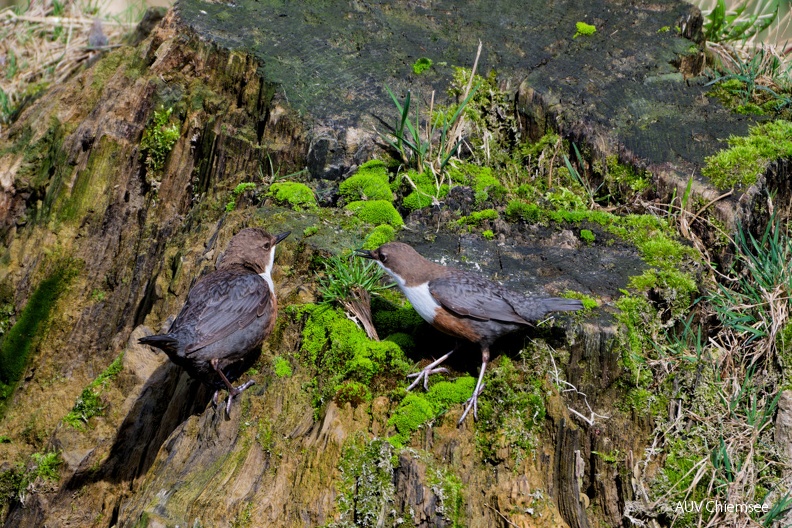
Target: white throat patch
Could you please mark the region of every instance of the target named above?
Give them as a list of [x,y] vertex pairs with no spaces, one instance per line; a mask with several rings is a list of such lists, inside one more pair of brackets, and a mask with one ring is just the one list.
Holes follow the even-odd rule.
[[274,284],[271,275],[274,263],[274,258],[275,248],[273,247],[270,251],[270,255],[269,262],[266,267],[264,272],[259,275],[267,282],[270,289],[271,294],[275,297],[275,293]]
[[429,291],[428,282],[417,286],[407,287],[405,281],[399,276],[388,269],[378,261],[376,261],[396,282],[401,290],[410,302],[418,314],[426,321],[430,323],[434,321],[436,311],[440,306]]

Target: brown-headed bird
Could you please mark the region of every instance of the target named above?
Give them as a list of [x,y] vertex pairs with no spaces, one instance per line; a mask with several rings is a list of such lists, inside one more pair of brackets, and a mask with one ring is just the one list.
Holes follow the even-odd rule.
[[[582,308],[581,301],[574,299],[530,296],[508,289],[497,283],[475,274],[440,265],[424,258],[409,245],[398,242],[391,242],[371,251],[363,250],[358,252],[359,256],[375,260],[397,283],[414,308],[425,321],[444,333],[479,344],[481,348],[482,364],[476,386],[459,421],[460,425],[471,409],[477,418],[477,399],[483,388],[482,381],[489,358],[489,348],[499,337],[518,330],[543,318],[550,312],[563,311],[576,311]],[[453,353],[454,349],[411,376],[416,378],[407,390],[411,389],[423,379],[426,388],[429,375],[447,370],[437,367]]]
[[229,392],[225,413],[229,416],[232,399],[253,384],[252,380],[236,388],[231,384],[251,367],[261,354],[261,344],[274,328],[277,312],[277,304],[271,276],[276,245],[288,236],[289,232],[273,236],[258,228],[245,228],[232,238],[216,269],[199,280],[188,293],[186,302],[167,333],[140,338],[138,342],[162,349],[173,362],[186,370],[189,375],[214,389],[213,402],[217,404],[218,391],[224,388]]

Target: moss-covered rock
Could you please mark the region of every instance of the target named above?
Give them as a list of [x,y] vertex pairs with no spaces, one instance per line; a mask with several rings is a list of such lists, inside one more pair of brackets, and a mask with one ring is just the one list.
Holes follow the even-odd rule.
[[270,189],[268,194],[274,198],[279,204],[287,204],[295,210],[307,209],[312,210],[318,207],[314,193],[307,185],[297,182],[279,182],[271,185]]
[[360,167],[356,173],[348,178],[339,185],[339,193],[349,201],[370,200],[382,200],[393,201],[393,195],[390,188],[387,168],[383,162],[378,160],[371,160]]
[[427,172],[418,172],[414,170],[410,170],[403,178],[408,180],[407,187],[413,190],[407,194],[402,201],[402,205],[409,210],[415,210],[430,206],[437,200],[444,198],[448,193],[450,187],[446,184],[441,184],[438,189],[438,183],[432,174]]
[[395,227],[399,227],[403,226],[404,222],[401,216],[390,201],[384,200],[373,200],[371,201],[358,201],[352,202],[346,206],[346,209],[352,212],[356,217],[365,222],[376,225],[385,224]]

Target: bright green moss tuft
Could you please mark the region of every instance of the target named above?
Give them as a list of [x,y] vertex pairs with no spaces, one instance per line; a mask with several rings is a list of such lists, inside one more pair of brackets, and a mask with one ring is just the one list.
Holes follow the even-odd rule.
[[576,32],[572,38],[576,38],[580,36],[584,36],[593,35],[596,31],[596,27],[581,21],[576,22]]
[[464,403],[472,394],[476,381],[473,377],[465,376],[452,381],[441,381],[432,385],[427,393],[408,393],[389,419],[388,424],[394,426],[398,433],[387,439],[395,448],[402,448],[409,440],[412,433],[417,430],[427,421],[435,418],[450,408],[451,406]]
[[710,179],[715,186],[723,190],[734,187],[746,187],[754,184],[759,176],[765,171],[769,163],[782,158],[789,158],[792,154],[792,122],[780,120],[774,122],[764,123],[753,127],[747,137],[731,136],[728,140],[729,148],[706,158],[707,165],[702,169],[702,174]]
[[300,308],[300,312],[308,315],[302,334],[302,351],[308,364],[314,366],[322,375],[314,378],[314,403],[317,408],[330,398],[335,397],[346,381],[354,381],[370,387],[391,385],[406,374],[410,366],[398,345],[392,341],[371,341],[362,330],[342,312],[325,305],[307,305]]
[[349,201],[366,200],[382,200],[393,201],[393,195],[390,188],[387,169],[383,162],[376,160],[372,160],[362,165],[355,174],[348,178],[339,185],[339,193]]
[[580,236],[581,240],[582,240],[588,244],[592,244],[595,240],[596,238],[593,232],[587,229],[581,229],[580,234]]
[[305,209],[313,210],[317,208],[317,203],[313,191],[307,186],[301,183],[295,182],[279,182],[271,185],[268,194],[273,197],[277,202],[290,205],[294,209],[298,211]]
[[530,223],[538,222],[542,218],[543,214],[542,210],[535,204],[530,204],[520,200],[513,200],[508,203],[505,214],[510,221],[514,221],[521,220]]
[[354,213],[357,218],[374,225],[383,224],[387,224],[396,227],[401,227],[404,223],[398,212],[390,201],[384,200],[374,200],[370,201],[360,201],[352,202],[346,206],[346,209]]
[[278,378],[290,377],[293,373],[291,365],[289,361],[281,356],[276,356],[273,360],[273,370],[275,374]]
[[375,249],[386,243],[393,241],[395,238],[395,230],[391,225],[385,224],[377,227],[369,233],[364,242],[363,247],[365,249]]
[[413,185],[408,184],[410,189],[414,189],[402,200],[402,205],[409,210],[415,210],[430,206],[437,200],[444,198],[448,194],[449,186],[444,184],[438,188],[434,177],[428,172],[418,172],[411,169],[404,178],[409,178]]
[[430,68],[434,62],[429,58],[421,57],[413,64],[412,69],[415,74],[419,75]]
[[573,291],[568,290],[562,294],[562,297],[567,298],[580,300],[582,302],[584,311],[589,311],[600,306],[596,299],[585,294]]
[[474,195],[477,203],[481,203],[491,200],[501,200],[506,194],[507,190],[498,179],[493,174],[491,168],[465,163],[459,163],[453,169],[449,171],[449,177],[455,182],[464,185],[470,186],[474,191]]
[[457,221],[458,225],[472,225],[479,226],[486,220],[496,220],[499,216],[497,212],[493,209],[484,209],[484,210],[471,213],[469,216],[464,216]]
[[163,106],[160,110],[155,110],[151,122],[144,131],[141,141],[140,150],[145,156],[145,163],[149,171],[154,172],[158,172],[162,170],[166,158],[178,139],[180,134],[179,126],[174,123],[169,125],[170,117],[173,109],[169,107],[166,111]]

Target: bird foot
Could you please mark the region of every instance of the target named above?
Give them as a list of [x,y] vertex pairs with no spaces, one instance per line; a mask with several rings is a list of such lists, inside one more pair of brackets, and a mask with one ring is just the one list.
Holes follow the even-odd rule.
[[470,399],[467,400],[464,411],[459,421],[458,420],[458,425],[461,425],[472,408],[473,411],[474,421],[477,421],[477,403],[478,397],[483,391],[485,387],[485,384],[481,384],[481,386],[476,390],[474,392]]
[[218,399],[219,394],[219,390],[216,390],[213,394],[212,398],[211,400],[214,408],[217,408],[219,404]]
[[226,414],[229,419],[230,417],[230,410],[232,402],[234,397],[239,395],[245,390],[256,383],[254,380],[251,380],[238,387],[229,389],[226,405]]
[[411,378],[416,378],[412,383],[406,390],[409,391],[416,387],[420,382],[423,378],[424,389],[428,391],[428,379],[430,375],[438,373],[446,373],[449,371],[445,367],[433,368],[432,369],[431,365],[418,372],[410,374],[406,377]]

